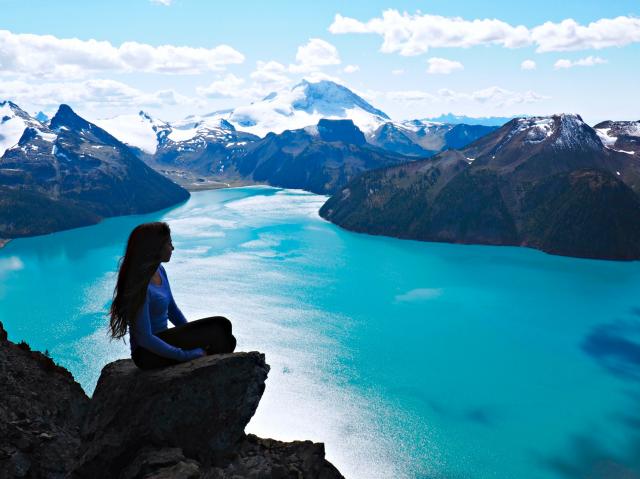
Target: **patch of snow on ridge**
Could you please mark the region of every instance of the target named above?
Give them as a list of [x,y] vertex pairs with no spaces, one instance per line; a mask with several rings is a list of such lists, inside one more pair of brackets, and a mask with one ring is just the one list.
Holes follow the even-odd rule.
[[227,121],[220,117],[200,117],[192,116],[178,122],[172,123],[170,132],[167,137],[171,141],[178,143],[192,140],[198,136],[221,138],[228,134],[233,128]]
[[24,131],[28,125],[23,119],[17,116],[11,108],[9,102],[4,102],[4,104],[0,103],[0,130],[0,158],[4,153],[4,152],[17,144]]
[[612,147],[615,143],[617,141],[617,137],[611,136],[610,135],[611,128],[597,128],[599,129],[595,129],[595,130],[602,142],[606,147]]
[[53,143],[57,139],[57,135],[54,133],[47,133],[42,131],[38,131],[38,135],[44,139],[45,141]]
[[550,137],[554,131],[554,120],[550,117],[533,117],[531,118],[522,118],[518,120],[518,125],[515,133],[526,131],[525,141],[529,143],[539,143]]
[[427,129],[435,127],[442,127],[447,124],[440,122],[436,122],[428,120],[417,120],[406,120],[401,122],[395,125],[411,131],[417,132],[423,129]]
[[137,114],[122,115],[107,119],[95,120],[95,124],[109,133],[122,142],[138,148],[147,153],[151,154],[155,154],[158,144],[158,131],[170,128],[167,124],[161,121],[155,120],[142,111]]

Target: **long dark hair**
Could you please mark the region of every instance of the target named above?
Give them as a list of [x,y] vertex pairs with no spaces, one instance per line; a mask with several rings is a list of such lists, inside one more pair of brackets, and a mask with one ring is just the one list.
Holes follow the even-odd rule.
[[113,300],[110,309],[110,332],[112,339],[120,339],[125,336],[129,328],[133,326],[138,312],[144,303],[149,282],[161,263],[161,250],[170,237],[170,228],[166,222],[152,222],[138,225],[131,233],[128,239],[124,256],[120,259],[117,283],[114,289]]

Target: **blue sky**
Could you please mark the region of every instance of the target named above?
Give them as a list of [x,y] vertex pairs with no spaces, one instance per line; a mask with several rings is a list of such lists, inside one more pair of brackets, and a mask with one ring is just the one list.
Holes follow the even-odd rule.
[[288,88],[304,77],[315,79],[328,78],[341,82],[396,119],[435,116],[449,111],[474,116],[575,112],[591,123],[606,119],[640,119],[640,102],[636,84],[640,73],[640,4],[636,1],[474,1],[306,2],[221,2],[186,0],[157,1],[143,0],[96,2],[0,0],[0,98],[12,99],[29,111],[54,111],[57,104],[66,102],[90,119],[143,110],[170,121],[192,113],[203,113],[250,103],[273,89]]

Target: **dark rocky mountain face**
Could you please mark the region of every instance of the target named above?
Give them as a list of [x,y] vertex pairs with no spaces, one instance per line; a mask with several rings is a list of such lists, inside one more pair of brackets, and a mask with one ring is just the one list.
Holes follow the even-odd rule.
[[117,360],[104,367],[92,398],[88,397],[67,370],[55,364],[49,357],[30,349],[26,343],[15,344],[8,340],[7,333],[0,322],[0,463],[0,478],[82,479],[205,478],[231,479],[241,477],[310,477],[322,479],[341,479],[342,475],[325,457],[324,444],[307,441],[283,442],[245,434],[245,427],[255,412],[264,391],[269,368],[263,354],[254,351],[209,356],[169,367],[146,371],[139,370],[130,359]]
[[[0,200],[3,206],[0,216],[0,236],[11,237],[43,233],[95,223],[102,217],[148,212],[164,208],[185,200],[190,196],[188,192],[149,167],[136,157],[129,148],[100,128],[78,116],[67,105],[62,105],[47,127],[36,121],[25,129],[17,145],[5,151],[0,161]],[[50,216],[43,213],[57,211]]]
[[455,124],[449,124],[426,122],[419,120],[412,120],[400,123],[389,122],[382,125],[374,131],[368,138],[368,142],[374,145],[387,150],[402,154],[423,157],[431,156],[447,149],[458,149],[466,146],[481,137],[498,128],[494,126]]
[[249,145],[259,140],[257,136],[249,133],[236,130],[233,125],[222,119],[217,126],[206,125],[193,125],[194,129],[200,127],[193,137],[178,141],[172,139],[171,135],[166,136],[160,141],[156,154],[147,162],[157,168],[170,167],[186,170],[201,175],[214,175],[224,178],[234,178],[238,177],[235,165],[237,159],[245,154]]
[[379,148],[366,144],[362,134],[351,120],[321,120],[318,126],[295,130],[288,130],[279,135],[269,134],[263,139],[251,145],[246,154],[237,160],[237,170],[239,174],[254,181],[287,188],[298,188],[321,194],[336,192],[349,181],[364,171],[411,161],[413,158],[388,152]]
[[460,151],[447,151],[429,159],[363,174],[327,201],[320,211],[322,216],[348,229],[365,232],[432,241],[529,246],[562,255],[614,259],[640,259],[640,214],[638,168],[630,155],[610,150],[603,145],[596,132],[575,115],[558,115],[550,117],[515,119]]

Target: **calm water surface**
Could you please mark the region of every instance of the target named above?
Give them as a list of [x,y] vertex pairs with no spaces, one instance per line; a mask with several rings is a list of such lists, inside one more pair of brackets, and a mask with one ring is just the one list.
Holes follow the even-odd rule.
[[140,222],[164,220],[172,227],[175,251],[166,268],[176,300],[188,319],[223,314],[232,320],[239,350],[261,350],[271,367],[265,394],[246,431],[283,440],[304,439],[326,442],[327,457],[349,478],[509,478],[640,477],[640,264],[569,259],[524,249],[422,243],[350,233],[322,220],[316,213],[326,198],[295,190],[253,187],[197,192],[184,205],[153,214],[114,218],[97,225],[39,237],[15,240],[0,250],[0,317],[13,341],[26,340],[35,348],[49,351],[56,361],[68,368],[90,394],[105,363],[128,355],[128,345],[107,340],[106,319],[117,268],[129,232]]

